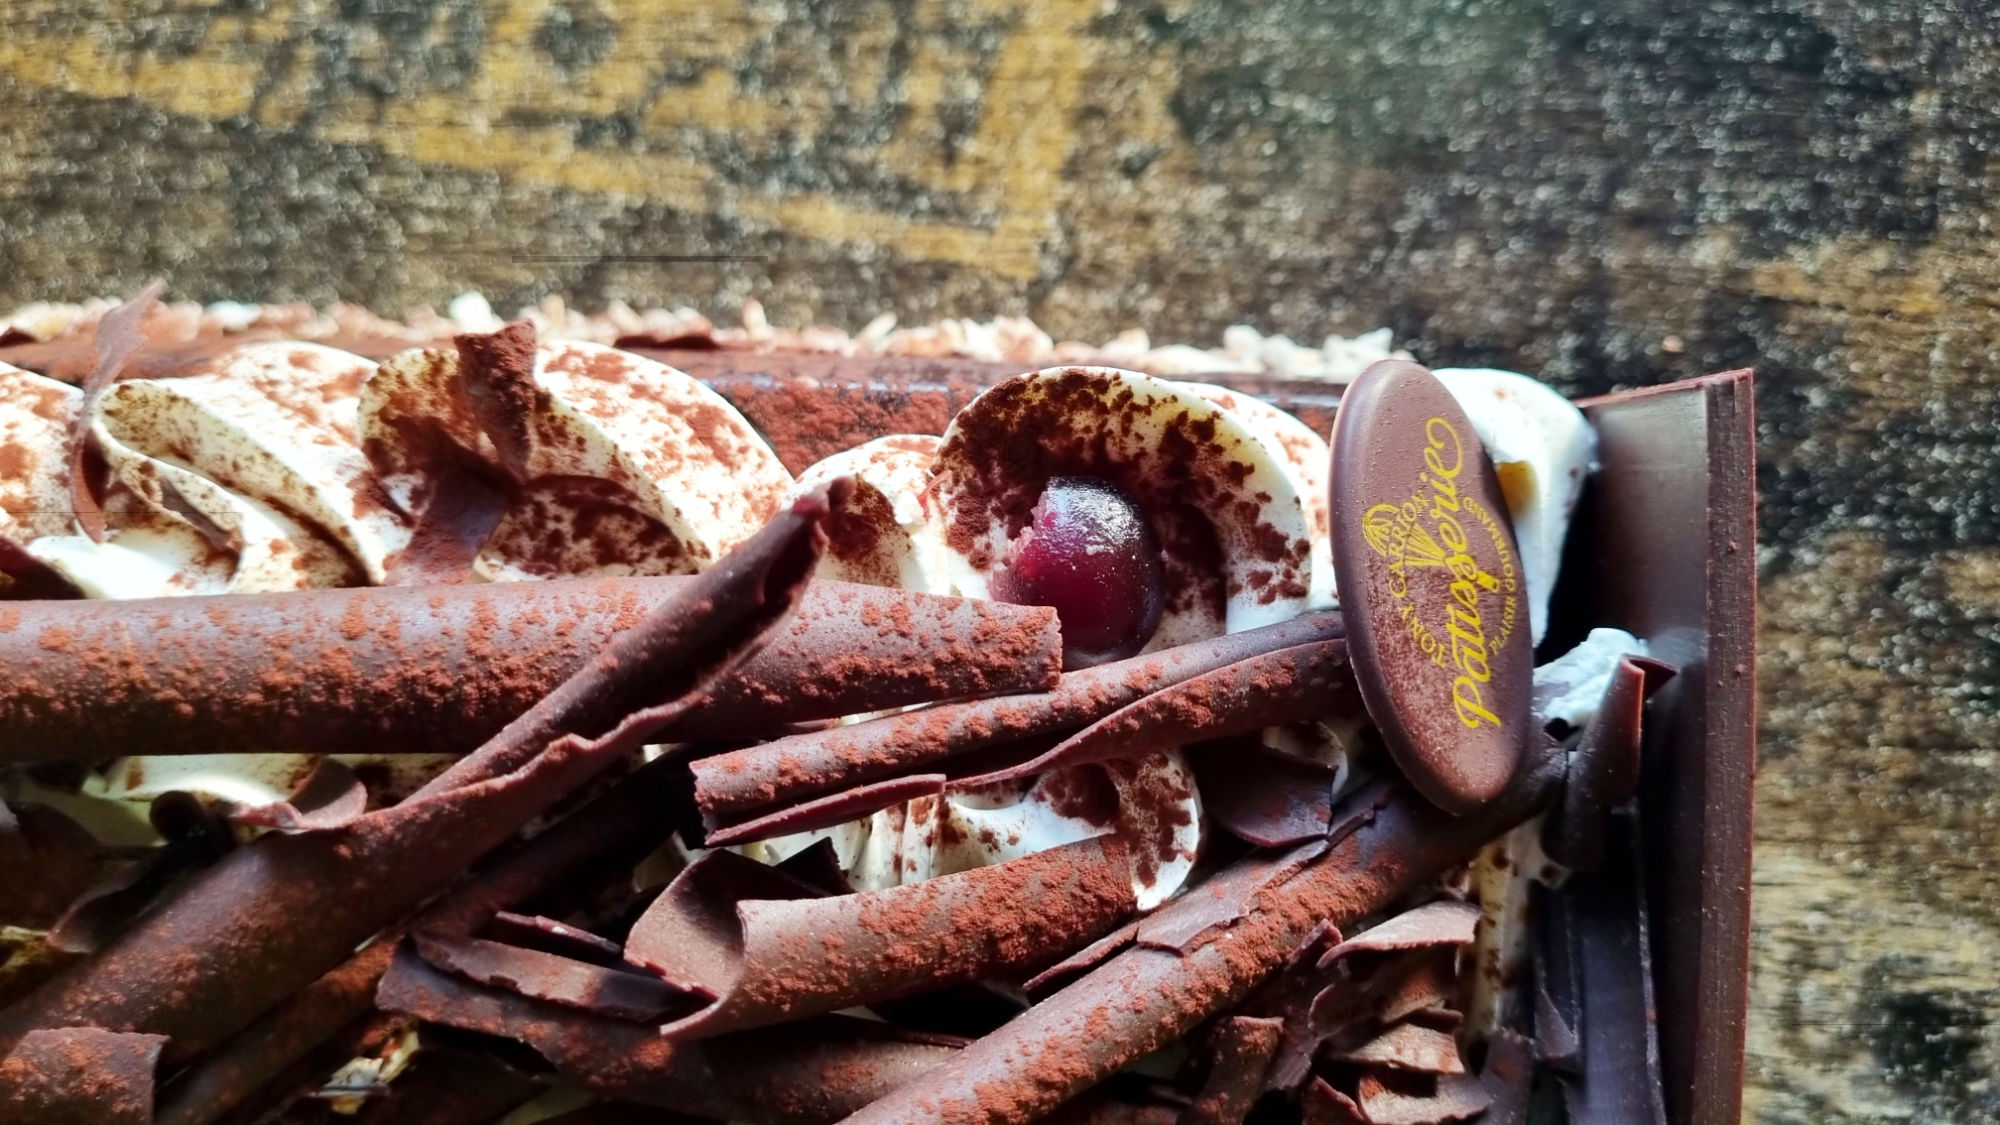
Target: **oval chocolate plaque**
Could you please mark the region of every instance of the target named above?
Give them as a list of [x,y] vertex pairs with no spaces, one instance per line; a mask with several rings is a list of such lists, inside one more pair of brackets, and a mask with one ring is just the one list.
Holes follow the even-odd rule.
[[1426,368],[1403,360],[1371,364],[1346,390],[1334,422],[1331,492],[1333,554],[1352,661],[1365,703],[1395,759],[1418,791],[1446,811],[1467,814],[1500,794],[1516,770],[1529,734],[1532,657],[1523,577],[1508,511],[1490,459],[1458,402]]

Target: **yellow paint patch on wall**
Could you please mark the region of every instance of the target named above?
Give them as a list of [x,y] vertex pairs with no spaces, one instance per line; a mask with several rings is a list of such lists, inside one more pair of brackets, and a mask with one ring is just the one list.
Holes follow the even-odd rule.
[[[312,104],[317,44],[297,31],[327,18],[321,0],[275,0],[250,17],[214,16],[199,7],[160,10],[151,20],[209,20],[193,53],[142,52],[117,27],[64,20],[62,0],[29,0],[10,11],[10,36],[0,40],[0,71],[20,82],[97,98],[133,98],[175,114],[216,121],[251,114],[267,128],[304,128],[331,142],[371,145],[421,163],[494,173],[518,182],[642,199],[687,212],[733,215],[812,239],[876,244],[903,256],[983,269],[1013,281],[1034,278],[1057,223],[1061,177],[1090,48],[1083,32],[1088,10],[1066,3],[1007,4],[982,0],[967,13],[928,2],[918,21],[978,20],[1001,37],[991,73],[977,89],[978,128],[954,153],[936,140],[940,107],[967,82],[968,59],[943,36],[918,34],[900,81],[899,129],[879,146],[848,146],[853,158],[955,199],[962,220],[911,219],[830,193],[731,183],[702,161],[688,157],[682,131],[727,138],[751,149],[829,128],[839,99],[872,102],[890,80],[891,28],[861,34],[848,44],[843,91],[805,83],[779,90],[743,90],[734,63],[774,35],[772,11],[755,4],[718,5],[690,0],[601,0],[597,7],[611,23],[605,55],[566,71],[533,43],[556,0],[500,0],[489,7],[483,51],[469,81],[452,89],[420,88],[382,99],[349,96]],[[616,115],[640,121],[645,143],[629,147],[579,147],[572,122]],[[356,38],[350,63],[380,65],[393,45],[367,33]],[[297,57],[276,59],[273,48],[291,38]]]

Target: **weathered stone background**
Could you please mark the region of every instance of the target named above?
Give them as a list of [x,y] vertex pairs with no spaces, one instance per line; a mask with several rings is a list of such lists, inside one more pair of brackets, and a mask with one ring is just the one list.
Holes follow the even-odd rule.
[[2000,481],[2000,229],[2000,18],[1984,0],[1183,0],[1143,3],[740,0],[10,0],[0,38],[0,304],[121,292],[164,274],[178,297],[362,301],[390,313],[477,286],[505,309],[545,293],[730,310],[754,294],[783,322],[1027,312],[1056,334],[1101,337],[1136,323],[1162,339],[1210,343],[1234,319],[1305,339],[1388,324],[1426,360],[1513,365],[1583,392],[1751,364],[1760,369],[1764,694],[1749,1119],[1772,1124],[2000,1120]]

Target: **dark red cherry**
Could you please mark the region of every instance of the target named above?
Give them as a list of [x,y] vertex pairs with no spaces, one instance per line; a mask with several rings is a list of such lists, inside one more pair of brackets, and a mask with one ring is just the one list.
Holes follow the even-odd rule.
[[1013,539],[989,586],[994,597],[1005,602],[1053,606],[1062,622],[1065,668],[1085,667],[1136,654],[1151,637],[1159,623],[1164,603],[1164,570],[1160,549],[1148,521],[1124,492],[1109,482],[1083,477],[1060,477],[1050,480],[1034,508],[1032,522]]

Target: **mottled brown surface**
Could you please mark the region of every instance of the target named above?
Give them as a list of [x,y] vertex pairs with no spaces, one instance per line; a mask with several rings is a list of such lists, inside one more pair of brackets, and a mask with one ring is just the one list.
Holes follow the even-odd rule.
[[1584,392],[1754,363],[1761,371],[1765,704],[1748,1117],[1776,1125],[2000,1118],[2000,504],[1990,460],[2000,440],[2000,236],[1994,233],[2000,128],[2000,18],[1976,0],[1597,0],[1070,3],[657,4],[585,0],[18,1],[0,45],[0,304],[124,291],[164,273],[175,297],[356,299],[390,312],[479,286],[503,309],[544,293],[730,310],[754,294],[784,323],[1029,312],[1054,333],[1103,337],[1128,324],[1206,344],[1232,319],[1306,339],[1390,323],[1425,361],[1513,364]]

